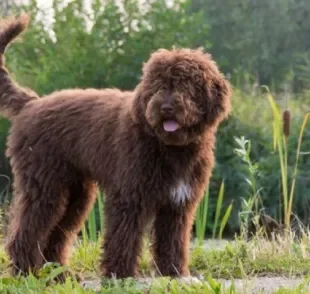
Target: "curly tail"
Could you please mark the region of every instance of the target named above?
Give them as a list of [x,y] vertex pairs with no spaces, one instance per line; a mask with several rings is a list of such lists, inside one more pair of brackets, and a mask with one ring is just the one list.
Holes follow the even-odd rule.
[[18,18],[11,17],[0,21],[0,114],[10,119],[17,115],[25,106],[30,100],[38,99],[38,95],[31,91],[20,87],[11,79],[7,70],[5,67],[5,61],[4,54],[9,44],[28,27],[29,17],[25,15]]

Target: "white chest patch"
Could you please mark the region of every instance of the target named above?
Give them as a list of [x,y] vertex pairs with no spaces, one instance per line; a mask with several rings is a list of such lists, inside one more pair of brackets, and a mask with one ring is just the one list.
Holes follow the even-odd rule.
[[171,192],[171,198],[173,202],[179,205],[183,204],[187,201],[190,200],[192,191],[190,185],[186,184],[182,181],[180,182],[179,182],[178,186],[173,188]]

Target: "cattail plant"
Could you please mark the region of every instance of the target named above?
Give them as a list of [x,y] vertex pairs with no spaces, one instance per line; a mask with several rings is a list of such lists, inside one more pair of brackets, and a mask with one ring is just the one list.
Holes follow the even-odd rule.
[[282,192],[284,208],[284,224],[286,229],[289,230],[290,228],[290,221],[292,213],[293,203],[295,188],[296,181],[298,169],[298,162],[300,154],[302,140],[305,128],[309,117],[309,113],[306,114],[299,132],[298,145],[296,152],[296,157],[294,171],[291,186],[289,190],[288,169],[288,161],[287,140],[290,134],[290,127],[291,115],[288,109],[288,105],[286,105],[286,110],[282,114],[282,121],[279,109],[272,95],[268,92],[267,97],[271,107],[273,115],[274,136],[274,140],[275,146],[278,151],[281,171],[282,188]]
[[283,173],[284,173],[282,178],[283,180],[283,185],[285,185],[286,194],[285,195],[285,209],[284,213],[285,223],[289,228],[290,224],[290,221],[291,211],[289,208],[289,203],[290,201],[288,193],[288,142],[288,138],[290,134],[290,121],[291,117],[290,112],[288,108],[288,100],[286,96],[286,110],[283,111],[282,116],[282,128],[283,126],[282,133],[283,141],[284,161],[284,166]]
[[290,125],[291,115],[289,110],[287,109],[283,112],[282,116],[283,126],[283,133],[286,140],[287,140],[290,134]]

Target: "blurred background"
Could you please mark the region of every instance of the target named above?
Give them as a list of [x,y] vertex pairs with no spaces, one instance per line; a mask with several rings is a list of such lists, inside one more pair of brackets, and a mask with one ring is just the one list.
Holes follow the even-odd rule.
[[[17,42],[7,51],[7,62],[12,75],[21,85],[30,87],[42,95],[64,88],[84,87],[134,89],[140,79],[142,63],[148,59],[151,53],[158,48],[187,47],[193,48],[202,47],[212,54],[221,69],[234,86],[233,112],[229,120],[222,124],[219,130],[216,153],[216,165],[210,185],[209,211],[207,228],[211,231],[220,186],[223,180],[225,184],[223,207],[234,204],[225,232],[228,236],[239,230],[240,211],[246,200],[253,195],[253,187],[249,182],[250,173],[248,165],[236,153],[237,144],[234,138],[243,136],[251,142],[250,159],[255,168],[255,179],[260,198],[260,210],[278,221],[282,220],[283,209],[280,166],[278,152],[274,149],[272,112],[262,86],[267,86],[274,96],[281,110],[289,109],[292,118],[290,135],[287,139],[288,157],[287,161],[289,185],[294,166],[301,123],[310,106],[310,0],[166,0],[117,0],[76,0],[70,1],[50,0],[26,1],[0,0],[0,16],[16,14],[22,11],[31,12],[31,28],[23,35],[22,42]],[[296,181],[293,211],[304,224],[309,224],[310,197],[310,130],[306,127],[304,135]],[[9,123],[6,119],[0,119],[0,205],[5,205],[11,198],[11,176],[9,164],[5,156],[5,146]]]

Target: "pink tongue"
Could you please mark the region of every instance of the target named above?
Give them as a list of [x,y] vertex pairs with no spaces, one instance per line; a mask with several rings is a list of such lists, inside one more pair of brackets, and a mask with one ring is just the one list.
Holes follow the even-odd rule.
[[175,121],[171,120],[168,120],[163,122],[163,127],[166,132],[174,132],[179,128],[179,124]]

